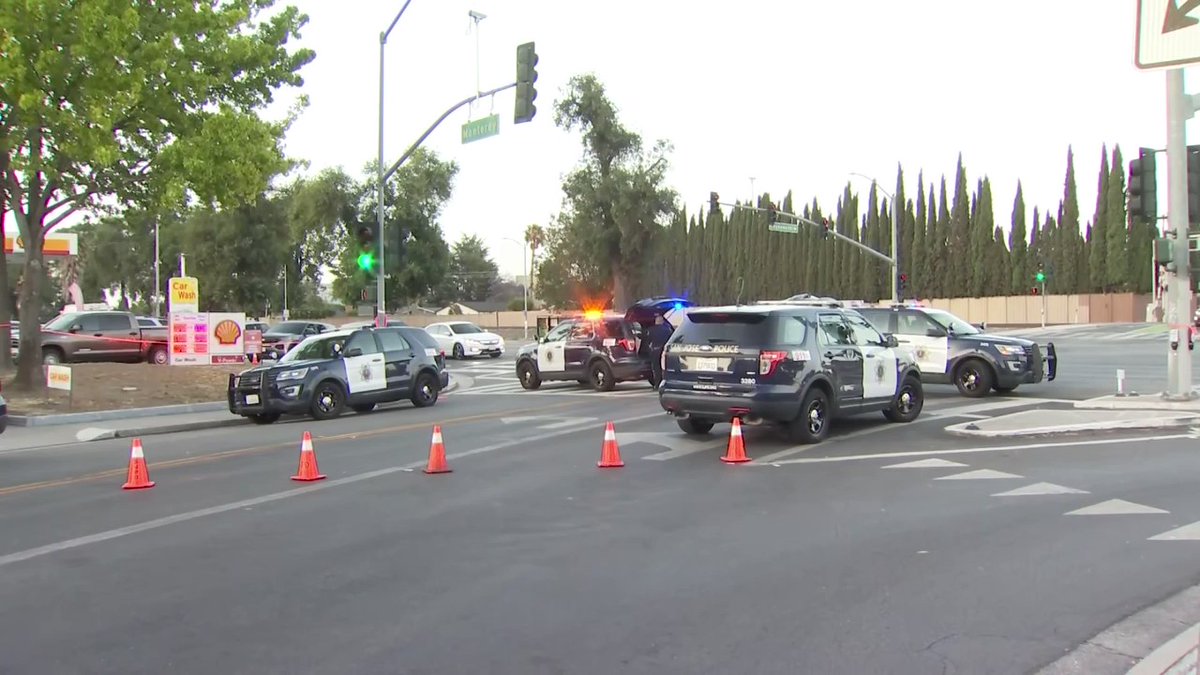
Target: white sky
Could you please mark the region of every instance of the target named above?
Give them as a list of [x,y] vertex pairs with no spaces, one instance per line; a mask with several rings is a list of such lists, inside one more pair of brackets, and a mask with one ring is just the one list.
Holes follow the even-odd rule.
[[[1054,210],[1062,194],[1068,144],[1075,147],[1081,219],[1093,216],[1101,143],[1120,143],[1127,162],[1140,146],[1165,146],[1165,97],[1163,73],[1134,68],[1135,0],[906,0],[743,0],[732,2],[665,0],[578,2],[559,0],[414,0],[387,41],[385,146],[389,165],[447,108],[475,91],[475,38],[467,10],[486,13],[480,35],[483,90],[514,80],[516,44],[534,40],[539,54],[538,115],[530,124],[512,125],[513,91],[495,97],[501,135],[462,146],[459,126],[469,119],[465,109],[451,116],[425,144],[461,166],[453,197],[441,219],[449,242],[464,233],[482,236],[505,275],[521,270],[520,238],[528,223],[548,224],[561,205],[561,179],[582,153],[578,138],[553,126],[553,105],[570,76],[591,71],[605,84],[626,125],[650,142],[664,137],[675,145],[669,179],[692,214],[707,202],[709,190],[719,191],[724,201],[749,198],[753,185],[780,197],[791,188],[801,202],[815,196],[831,208],[851,171],[875,176],[890,193],[898,161],[904,165],[910,196],[914,197],[918,169],[936,181],[944,172],[952,183],[956,156],[963,152],[971,188],[986,171],[992,181],[997,223],[1008,226],[1017,179],[1023,180],[1030,218],[1034,205]],[[311,105],[287,136],[288,153],[312,162],[312,171],[341,164],[354,176],[377,152],[379,37],[404,0],[289,0],[310,16],[301,41],[318,55],[303,72]],[[475,116],[489,115],[492,106],[483,102]],[[1196,143],[1197,121],[1188,126]]]

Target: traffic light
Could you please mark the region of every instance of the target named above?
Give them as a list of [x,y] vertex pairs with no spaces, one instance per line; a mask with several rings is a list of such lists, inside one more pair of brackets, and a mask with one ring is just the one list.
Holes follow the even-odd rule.
[[710,209],[709,210],[710,213],[715,213],[719,208],[719,196],[717,192],[710,192],[709,205]]
[[1041,295],[1040,294],[1040,290],[1038,286],[1034,286],[1031,290],[1031,294],[1035,296]]
[[768,212],[767,217],[768,223],[772,224],[777,222],[778,218],[778,211],[776,206],[773,202],[768,202],[767,207]]
[[898,280],[898,290],[901,295],[903,295],[906,289],[908,281],[908,275],[904,273],[900,273]]
[[378,250],[377,246],[378,238],[378,223],[362,224],[356,229],[356,237],[358,248],[358,254],[356,260],[356,267],[371,278],[376,274],[378,267]]
[[828,239],[831,235],[832,229],[832,224],[829,218],[823,218],[822,220],[821,239]]
[[538,75],[536,68],[538,61],[534,42],[528,42],[517,46],[517,59],[516,96],[514,122],[518,124],[531,121],[535,117],[537,110],[534,102],[538,95],[535,86]]
[[1155,153],[1154,149],[1140,148],[1139,157],[1131,161],[1129,166],[1128,197],[1128,207],[1131,218],[1155,224],[1158,216],[1157,201],[1156,164]]
[[1035,274],[1035,281],[1039,284],[1045,284],[1046,276],[1043,263],[1039,262],[1038,264],[1038,268]]

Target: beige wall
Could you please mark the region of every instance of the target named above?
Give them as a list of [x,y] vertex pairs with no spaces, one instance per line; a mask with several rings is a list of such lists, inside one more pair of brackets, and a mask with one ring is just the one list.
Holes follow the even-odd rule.
[[1041,323],[1043,306],[1046,314],[1045,318],[1046,324],[1117,323],[1141,322],[1145,320],[1146,310],[1151,301],[1150,296],[1130,294],[1088,295],[1011,296],[1003,297],[977,298],[933,299],[926,301],[928,305],[949,311],[973,323],[985,322],[995,325],[1032,325]]

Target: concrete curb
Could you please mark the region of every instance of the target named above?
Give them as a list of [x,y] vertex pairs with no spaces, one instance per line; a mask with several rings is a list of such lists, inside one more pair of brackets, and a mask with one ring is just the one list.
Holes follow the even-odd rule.
[[1164,400],[1160,394],[1132,395],[1122,397],[1108,396],[1076,402],[1073,406],[1078,409],[1109,410],[1145,410],[1176,411],[1200,413],[1200,399],[1189,401],[1176,401]]
[[1163,601],[1142,610],[1104,630],[1056,661],[1037,671],[1037,675],[1146,675],[1170,672],[1173,665],[1187,667],[1186,657],[1196,649],[1200,618],[1200,586],[1193,586]]
[[1165,673],[1196,673],[1200,654],[1200,622],[1193,625],[1157,649],[1131,669],[1127,675],[1161,675]]
[[[248,419],[238,416],[232,416],[225,418],[140,427],[132,427],[111,429],[97,428],[92,428],[81,430],[78,435],[78,439],[82,442],[146,436],[239,426],[251,423]],[[447,387],[441,393],[450,393],[458,388],[458,382],[452,377]],[[227,404],[222,403],[220,409],[225,409]]]
[[95,422],[137,417],[152,417],[183,414],[204,413],[227,409],[227,401],[205,403],[185,404],[140,408],[35,416],[9,415],[9,425],[25,427],[65,425],[69,424]]
[[1132,429],[1151,429],[1188,427],[1200,421],[1200,415],[1192,414],[1181,414],[1174,417],[1163,417],[1147,420],[1115,420],[1043,426],[1003,430],[990,430],[978,429],[975,422],[966,422],[948,426],[944,429],[950,434],[963,437],[974,437],[997,438],[1046,435],[1073,433],[1085,431],[1102,431]]

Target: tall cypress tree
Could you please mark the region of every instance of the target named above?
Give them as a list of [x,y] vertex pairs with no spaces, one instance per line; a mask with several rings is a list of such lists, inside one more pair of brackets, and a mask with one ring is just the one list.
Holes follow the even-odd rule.
[[1027,288],[1034,282],[1036,272],[1040,265],[1046,264],[1043,240],[1043,234],[1039,207],[1034,207],[1032,226],[1030,232],[1030,244],[1026,259],[1026,265],[1023,286]]
[[[881,295],[881,278],[883,274],[883,264],[875,258],[860,251],[856,251],[857,256],[863,261],[863,271],[861,287],[861,299],[868,301],[878,300]],[[878,191],[873,184],[869,195],[866,219],[863,229],[862,238],[864,243],[873,250],[882,251],[880,232],[882,219],[881,214],[881,205],[878,196]]]
[[1123,160],[1119,145],[1114,150],[1106,192],[1107,208],[1107,230],[1105,235],[1106,245],[1104,286],[1113,291],[1128,290],[1131,248],[1129,238],[1125,198],[1126,187]]
[[1069,294],[1078,292],[1081,267],[1080,258],[1082,237],[1073,157],[1073,149],[1068,146],[1067,169],[1064,185],[1064,196],[1060,210],[1056,243],[1056,273],[1058,280],[1055,286],[1056,292]]
[[952,284],[953,291],[949,297],[964,297],[970,292],[969,284],[972,262],[969,249],[970,235],[970,200],[966,186],[967,178],[961,155],[958,161],[954,200],[951,208],[949,240],[947,244],[950,264],[947,282]]
[[996,253],[993,246],[995,225],[990,180],[985,176],[979,184],[977,197],[975,201],[974,220],[970,254],[972,259],[972,266],[969,293],[971,297],[983,297],[990,294],[989,287],[993,280],[995,267],[998,262],[995,258]]
[[943,298],[959,297],[959,287],[951,276],[953,268],[951,258],[951,220],[946,179],[943,175],[941,179],[935,233],[936,231],[934,246],[931,250],[933,256],[930,267],[932,274],[930,279],[935,291],[932,297]]
[[911,242],[908,248],[910,265],[909,270],[909,292],[912,297],[922,297],[926,292],[927,243],[926,234],[927,205],[922,171],[918,176],[917,196]]
[[1023,196],[1023,188],[1019,180],[1013,205],[1009,235],[1008,245],[1011,261],[1011,273],[1007,284],[1012,294],[1022,294],[1028,282],[1026,275],[1028,250],[1026,219],[1026,209]]

